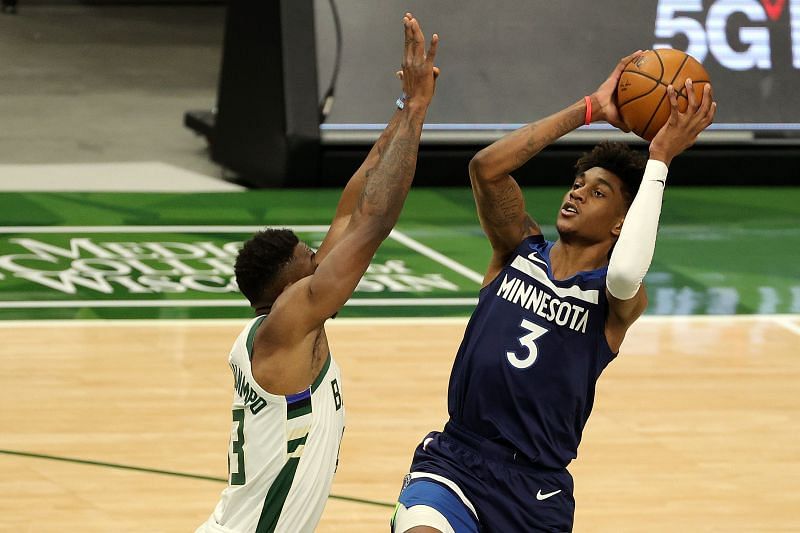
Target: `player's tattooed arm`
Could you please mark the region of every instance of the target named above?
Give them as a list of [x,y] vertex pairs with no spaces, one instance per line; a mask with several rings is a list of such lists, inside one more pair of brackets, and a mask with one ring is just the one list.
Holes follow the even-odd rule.
[[[304,335],[315,330],[328,318],[337,312],[351,296],[382,241],[388,236],[398,219],[414,175],[422,126],[434,92],[435,80],[433,63],[439,37],[434,34],[429,50],[425,53],[425,41],[417,20],[409,13],[404,18],[405,42],[403,87],[407,97],[404,109],[396,114],[396,124],[376,149],[377,155],[374,165],[365,167],[361,189],[340,240],[319,263],[313,274],[302,279],[286,289],[275,305],[281,307],[281,313],[275,312],[271,325],[281,331],[285,342],[291,342],[290,336]],[[279,315],[284,324],[277,322]],[[281,327],[289,323],[292,327]]]
[[390,138],[376,166],[366,172],[367,178],[347,227],[339,243],[320,263],[313,275],[300,282],[303,292],[302,301],[307,305],[295,305],[295,309],[306,309],[299,320],[308,322],[309,330],[336,313],[351,296],[378,248],[397,222],[412,182],[415,171],[419,140],[427,105],[422,106],[406,106],[396,130]]
[[561,111],[545,118],[527,125],[505,136],[476,154],[470,165],[472,173],[475,177],[484,181],[491,181],[504,178],[516,170],[557,139],[581,126],[585,116],[585,104],[583,99]]
[[537,224],[526,211],[522,194],[511,174],[556,140],[584,124],[588,117],[590,121],[604,120],[618,127],[622,126],[614,102],[614,92],[619,78],[626,64],[642,52],[638,51],[621,59],[609,76],[589,98],[592,108],[587,108],[586,100],[582,99],[562,110],[541,120],[529,124],[507,135],[479,152],[470,162],[469,172],[481,224],[492,245],[493,257],[485,281],[491,280],[513,250],[525,237],[541,233]]
[[408,13],[404,19],[405,37],[404,69],[403,85],[407,98],[396,127],[389,136],[375,166],[365,171],[365,182],[342,240],[319,265],[308,285],[309,302],[313,302],[312,316],[322,320],[337,312],[352,294],[380,244],[388,236],[398,219],[415,172],[419,143],[424,120],[435,90],[435,81],[433,64],[438,44],[438,36],[434,34],[428,52],[425,52],[425,40],[417,20]]
[[526,211],[524,199],[518,184],[511,174],[547,146],[563,135],[579,127],[583,122],[585,114],[585,102],[581,100],[568,108],[548,117],[525,126],[506,136],[480,151],[470,162],[469,173],[480,221],[493,249],[493,256],[486,278],[487,282],[491,280],[513,250],[525,237],[541,234],[538,224]]
[[472,178],[472,185],[480,222],[492,245],[493,249],[500,251],[511,251],[521,240],[530,235],[540,233],[539,226],[526,211],[523,195],[517,183],[510,175],[505,178],[486,183],[481,181],[477,178]]
[[489,283],[503,267],[509,255],[526,236],[542,234],[539,226],[533,218],[526,212],[524,198],[516,181],[509,174],[503,178],[490,181],[483,181],[474,175],[472,166],[470,166],[471,181],[480,223],[492,246],[493,254],[484,279],[484,284]]
[[319,263],[340,241],[347,227],[367,180],[382,156],[387,144],[394,134],[402,116],[401,110],[397,110],[376,142],[373,146],[362,164],[349,180],[342,193],[333,219],[330,226],[329,230],[315,256],[315,260]]
[[408,108],[408,112],[404,114],[396,132],[387,143],[385,149],[376,166],[366,171],[368,177],[359,197],[350,224],[367,223],[383,226],[387,234],[397,221],[405,199],[408,193],[414,173],[418,150],[418,145],[425,109]]
[[[429,103],[433,93],[433,88],[440,73],[439,67],[432,65],[438,43],[438,36],[434,35],[432,42],[432,53],[425,54],[424,45],[424,36],[412,14],[406,13],[404,17],[405,36],[403,68],[395,74],[401,82],[407,101],[414,99],[417,106],[421,103]],[[349,181],[344,190],[329,230],[315,257],[318,262],[322,261],[325,257],[340,241],[344,234],[354,210],[368,180],[380,161],[389,142],[393,137],[404,114],[401,110],[397,110],[359,168]],[[408,68],[421,67],[420,58],[428,62],[426,68],[431,67],[433,76],[433,86],[428,79],[420,85],[420,78]],[[411,64],[417,59],[417,65]]]
[[585,104],[583,100],[555,114],[521,128],[483,149],[470,161],[469,173],[480,221],[493,249],[493,256],[485,277],[485,283],[491,281],[502,266],[509,255],[520,242],[528,236],[541,234],[539,226],[526,210],[523,196],[518,184],[511,174],[547,146],[563,135],[579,127],[583,122],[585,114]]

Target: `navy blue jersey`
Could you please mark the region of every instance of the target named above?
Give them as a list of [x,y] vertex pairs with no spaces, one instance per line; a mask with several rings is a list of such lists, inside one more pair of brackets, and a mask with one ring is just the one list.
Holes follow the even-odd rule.
[[497,278],[481,290],[477,306],[471,317],[454,363],[449,385],[448,408],[451,420],[462,427],[489,440],[516,450],[532,462],[550,468],[564,468],[576,455],[583,428],[592,409],[596,382],[602,371],[615,356],[607,343],[604,331],[608,307],[605,291],[606,267],[577,274],[567,280],[555,280],[552,274],[549,255],[553,244],[539,235],[527,238],[517,247]]

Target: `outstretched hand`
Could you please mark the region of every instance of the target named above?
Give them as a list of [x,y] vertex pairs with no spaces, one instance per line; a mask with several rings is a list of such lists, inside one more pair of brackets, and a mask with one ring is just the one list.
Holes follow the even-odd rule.
[[417,20],[411,13],[406,13],[403,19],[405,41],[402,65],[402,69],[397,75],[402,80],[403,92],[405,93],[407,102],[418,102],[424,105],[429,105],[435,90],[435,83],[439,73],[439,68],[433,65],[438,47],[439,38],[437,34],[433,34],[427,54],[425,50],[425,38]]
[[[434,65],[433,70],[434,80],[438,79],[438,77],[440,74],[440,68],[435,66]],[[395,72],[395,76],[402,82],[403,78],[403,70],[399,70]]]
[[630,131],[622,119],[619,113],[616,102],[616,91],[619,80],[626,66],[644,53],[641,49],[621,59],[607,79],[602,83],[591,97],[593,106],[591,121],[603,120],[625,132]]
[[685,83],[688,102],[686,112],[679,112],[677,93],[672,85],[668,86],[667,91],[671,108],[670,116],[666,124],[660,129],[651,142],[649,150],[651,159],[661,160],[668,165],[672,159],[694,144],[699,134],[712,123],[718,105],[713,100],[713,92],[710,84],[706,84],[703,88],[702,100],[698,103],[694,92],[691,79],[687,79]]

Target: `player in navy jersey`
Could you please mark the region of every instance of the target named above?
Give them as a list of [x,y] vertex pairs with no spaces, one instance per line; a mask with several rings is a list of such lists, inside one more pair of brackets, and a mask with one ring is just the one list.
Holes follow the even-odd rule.
[[601,143],[577,162],[575,178],[559,209],[556,226],[560,239],[548,243],[534,220],[526,211],[520,188],[510,174],[559,137],[591,121],[605,121],[626,131],[614,102],[614,92],[625,65],[642,52],[623,58],[605,82],[594,93],[559,112],[513,132],[478,153],[469,164],[470,175],[480,221],[493,250],[478,301],[457,354],[449,381],[448,408],[450,418],[443,431],[430,433],[417,448],[392,521],[393,533],[429,533],[571,531],[574,517],[573,480],[566,467],[576,455],[582,432],[592,408],[596,381],[605,367],[618,353],[628,328],[644,311],[648,301],[642,282],[652,258],[668,167],[673,158],[688,148],[712,121],[716,110],[709,85],[698,102],[687,79],[688,108],[680,113],[675,88],[668,87],[671,116],[649,145],[649,161],[620,143]]

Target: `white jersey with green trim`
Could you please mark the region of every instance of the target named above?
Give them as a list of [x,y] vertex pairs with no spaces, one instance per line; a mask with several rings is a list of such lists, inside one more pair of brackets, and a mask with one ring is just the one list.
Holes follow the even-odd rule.
[[290,533],[313,532],[320,518],[327,500],[338,459],[338,453],[344,427],[344,412],[339,369],[330,354],[313,384],[305,391],[288,396],[271,395],[257,384],[251,372],[251,356],[255,333],[265,316],[260,316],[248,323],[236,340],[230,352],[229,363],[234,375],[233,422],[228,452],[229,460],[229,480],[210,519],[197,529],[197,533],[224,532]]

